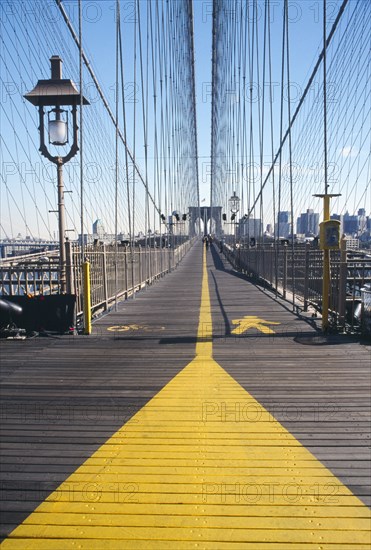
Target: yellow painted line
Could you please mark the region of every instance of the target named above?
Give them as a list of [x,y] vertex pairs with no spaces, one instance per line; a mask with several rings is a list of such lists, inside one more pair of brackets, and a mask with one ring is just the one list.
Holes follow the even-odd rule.
[[171,550],[197,549],[210,550],[370,550],[370,510],[326,468],[267,411],[213,360],[211,311],[206,263],[204,251],[202,292],[195,359],[172,380],[144,407],[48,497],[2,544],[4,549],[35,550],[58,550],[75,549],[98,550]]

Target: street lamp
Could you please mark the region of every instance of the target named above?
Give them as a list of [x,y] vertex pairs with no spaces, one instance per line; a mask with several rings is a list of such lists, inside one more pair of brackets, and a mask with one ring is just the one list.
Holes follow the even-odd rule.
[[[57,165],[58,199],[59,243],[60,253],[61,291],[66,292],[66,261],[65,238],[65,208],[64,204],[63,165],[76,155],[78,147],[77,104],[90,105],[85,97],[81,96],[74,83],[68,79],[62,79],[62,59],[58,56],[52,56],[50,60],[51,64],[51,80],[39,80],[35,88],[23,96],[31,103],[39,109],[39,122],[40,144],[39,150],[44,157]],[[48,144],[56,146],[65,146],[69,141],[69,119],[72,114],[72,143],[69,152],[63,157],[58,155],[54,156],[49,152],[45,140],[44,107],[54,107],[47,112],[48,132]],[[71,110],[62,109],[61,106],[70,106]]]
[[236,246],[236,238],[237,226],[237,222],[234,222],[236,215],[239,211],[240,202],[240,198],[237,196],[235,190],[229,200],[229,207],[232,215],[231,217],[231,221],[235,223],[235,232],[234,230],[235,236],[234,234],[235,240],[235,248]]

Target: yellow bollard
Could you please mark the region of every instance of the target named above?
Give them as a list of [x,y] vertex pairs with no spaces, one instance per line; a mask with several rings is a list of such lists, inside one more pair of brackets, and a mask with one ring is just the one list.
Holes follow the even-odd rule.
[[90,277],[90,262],[86,261],[83,264],[83,306],[84,328],[84,334],[90,335],[92,331],[91,314],[91,300]]

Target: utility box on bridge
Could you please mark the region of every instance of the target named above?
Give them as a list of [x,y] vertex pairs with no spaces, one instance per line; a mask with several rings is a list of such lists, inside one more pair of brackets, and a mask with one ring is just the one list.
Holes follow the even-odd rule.
[[320,223],[320,248],[324,250],[332,250],[340,248],[340,222],[337,220],[327,220]]

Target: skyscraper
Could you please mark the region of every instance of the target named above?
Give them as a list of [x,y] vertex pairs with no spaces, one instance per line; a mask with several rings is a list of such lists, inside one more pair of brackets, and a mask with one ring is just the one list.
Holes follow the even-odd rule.
[[278,223],[276,223],[276,233],[277,237],[282,238],[280,237],[287,238],[291,232],[291,215],[289,211],[281,211],[279,212],[278,213],[278,218],[277,216]]
[[306,235],[307,236],[314,236],[318,235],[319,229],[319,214],[314,212],[312,209],[307,209],[306,213],[301,213],[300,217],[298,217],[297,222],[297,233]]

